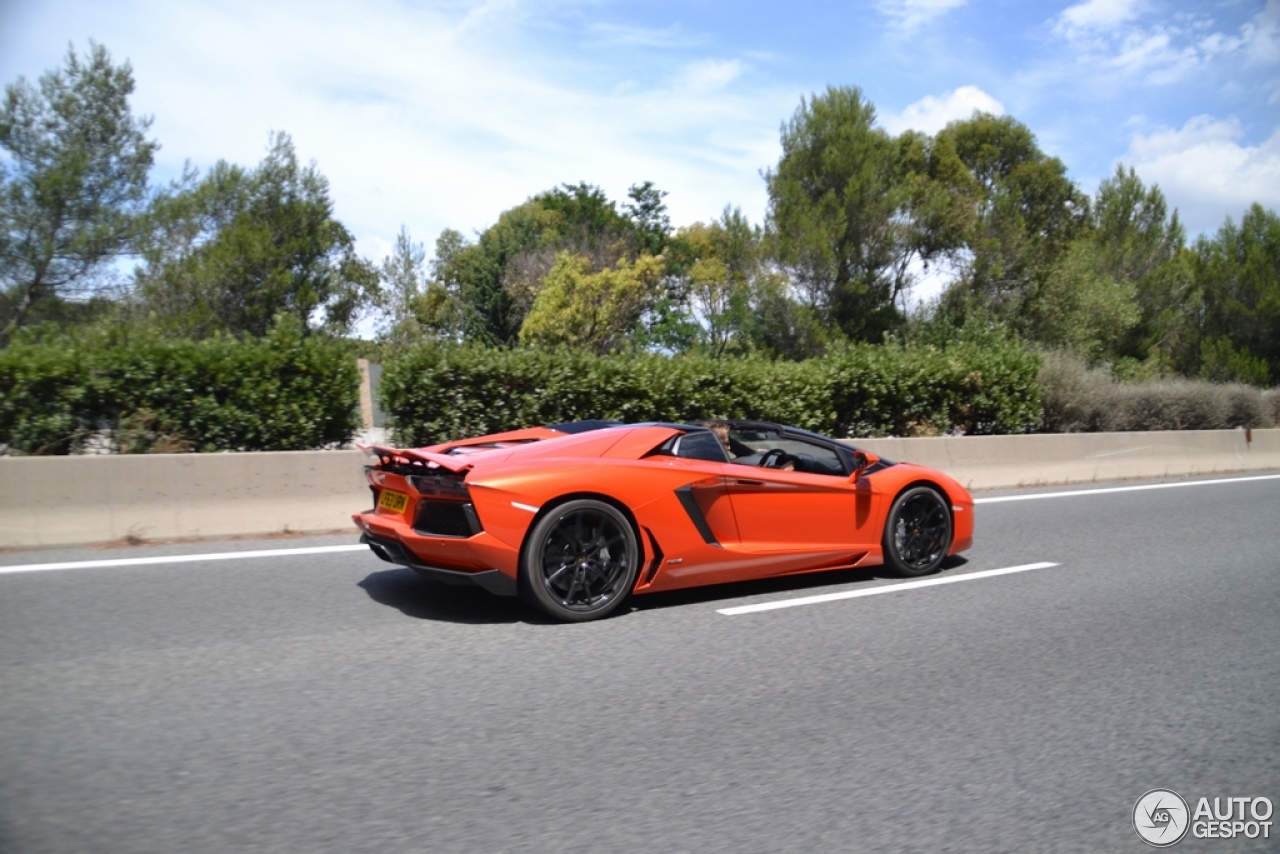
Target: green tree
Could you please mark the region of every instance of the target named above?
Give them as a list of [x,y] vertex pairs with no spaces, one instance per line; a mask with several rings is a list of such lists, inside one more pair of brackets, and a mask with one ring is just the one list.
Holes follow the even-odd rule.
[[1229,217],[1213,238],[1202,238],[1196,243],[1194,260],[1196,286],[1203,295],[1202,360],[1201,374],[1213,379],[1236,379],[1264,385],[1280,376],[1280,216],[1256,203],[1243,216],[1238,226]]
[[1173,367],[1186,349],[1190,328],[1186,309],[1194,300],[1192,277],[1185,253],[1185,232],[1174,209],[1171,213],[1162,191],[1155,185],[1147,188],[1133,169],[1117,165],[1114,175],[1101,183],[1091,208],[1092,232],[1088,238],[1095,246],[1100,272],[1134,291],[1132,297],[1137,313],[1133,326],[1118,332],[1108,348],[1113,357],[1149,363],[1156,373]]
[[901,321],[895,306],[895,282],[888,273],[898,249],[892,222],[908,205],[908,193],[901,180],[897,144],[884,130],[875,127],[875,108],[854,87],[829,87],[824,94],[802,99],[800,107],[781,130],[782,155],[776,168],[764,172],[769,194],[768,226],[777,260],[790,274],[804,302],[817,310],[854,340],[876,340]]
[[460,336],[462,325],[461,307],[455,289],[436,279],[428,277],[428,270],[437,268],[446,262],[455,246],[461,245],[462,237],[456,232],[446,230],[437,243],[437,258],[428,266],[423,244],[413,241],[406,227],[402,226],[391,253],[383,261],[379,269],[381,285],[377,303],[384,316],[379,331],[381,342],[396,345],[411,345],[429,339],[456,341]]
[[851,339],[877,341],[903,324],[906,297],[923,269],[943,258],[954,258],[970,231],[977,186],[948,137],[936,140],[912,131],[895,138],[875,126],[875,109],[855,87],[829,87],[825,93],[805,100],[782,130],[782,156],[776,169],[765,172],[769,195],[768,229],[774,257],[791,279],[801,300],[812,312]]
[[1094,361],[1100,361],[1114,354],[1115,347],[1140,319],[1134,283],[1116,277],[1106,267],[1097,243],[1086,238],[1074,241],[1061,254],[1046,275],[1035,280],[1024,302],[1019,321],[1019,328],[1026,337],[1042,345],[1070,348]]
[[153,233],[144,253],[146,266],[138,271],[136,284],[145,310],[153,314],[164,328],[182,335],[201,337],[218,332],[263,336],[279,313],[295,316],[308,331],[319,328],[339,334],[348,331],[362,308],[375,300],[378,277],[373,266],[356,255],[352,234],[334,217],[328,182],[314,164],[300,165],[289,135],[278,132],[271,137],[267,155],[253,171],[219,161],[202,180],[190,169],[181,184],[157,200],[152,211]]
[[426,259],[423,244],[412,241],[408,228],[402,225],[390,255],[384,258],[379,270],[382,287],[379,297],[379,307],[387,314],[386,323],[390,330],[407,323],[416,324],[416,302],[424,295],[426,280]]
[[838,344],[843,340],[839,331],[832,328],[818,310],[795,299],[786,275],[773,270],[766,270],[756,281],[751,290],[751,314],[744,328],[744,337],[752,351],[761,353],[771,358],[796,361],[822,357],[832,345]]
[[151,119],[133,116],[128,100],[135,86],[130,64],[114,65],[105,47],[91,42],[84,58],[69,47],[62,68],[42,74],[35,88],[22,78],[6,87],[0,115],[0,144],[8,154],[8,163],[0,162],[0,343],[7,342],[14,330],[94,288],[93,274],[131,249],[137,233],[138,216],[147,201],[147,179],[158,144],[146,136]]
[[1181,253],[1185,238],[1176,211],[1171,214],[1159,187],[1146,188],[1134,171],[1118,165],[1115,174],[1102,182],[1079,235],[1057,254],[1046,274],[1031,277],[1023,294],[1018,329],[1027,337],[1042,344],[1073,349],[1091,361],[1127,366],[1124,373],[1157,374],[1169,367],[1169,351],[1182,345],[1188,277]]
[[1114,276],[1132,282],[1141,282],[1160,266],[1176,256],[1185,244],[1185,234],[1176,210],[1170,212],[1165,197],[1156,184],[1147,189],[1132,167],[1126,171],[1123,165],[1117,165],[1114,175],[1101,182],[1092,207],[1094,236],[1102,255],[1101,261]]
[[623,204],[624,212],[633,224],[639,249],[655,256],[662,254],[666,247],[671,230],[669,215],[664,200],[667,193],[658,189],[650,180],[630,187],[628,196],[631,201]]
[[[1012,118],[976,112],[972,118],[951,123],[938,134],[935,143],[952,151],[967,168],[978,189],[971,197],[971,224],[964,242],[967,259],[961,276],[946,292],[944,310],[960,318],[974,310],[1033,340],[1044,331],[1036,303],[1063,278],[1051,281],[1061,257],[1074,240],[1089,230],[1089,201],[1066,176],[1065,165],[1041,152],[1029,128]],[[1070,279],[1083,269],[1077,256]]]
[[[448,230],[441,234],[438,244],[447,244],[447,253],[437,253],[436,275],[439,280],[454,283],[463,301],[465,316],[465,335],[467,339],[487,344],[509,344],[517,339],[523,317],[532,301],[532,293],[526,294],[520,285],[510,286],[508,268],[522,267],[516,259],[553,242],[550,235],[558,232],[559,217],[533,200],[503,213],[495,224],[483,232],[475,243],[469,242],[456,231]],[[516,290],[518,298],[513,298],[512,290]]]
[[524,320],[520,333],[520,342],[540,346],[568,346],[586,348],[603,355],[622,347],[646,310],[659,297],[664,266],[661,258],[644,255],[632,263],[622,259],[615,267],[593,272],[590,258],[561,251],[547,276],[535,303]]
[[761,228],[752,225],[739,209],[726,207],[720,218],[709,223],[697,223],[679,230],[668,245],[672,258],[668,262],[669,279],[674,279],[686,306],[686,315],[696,329],[696,343],[708,354],[718,357],[732,351],[743,351],[751,348],[750,335],[759,295],[758,288],[765,273]]
[[449,229],[445,255],[437,254],[436,279],[457,290],[465,317],[465,338],[494,345],[515,343],[526,314],[530,311],[561,251],[587,258],[593,270],[604,270],[664,246],[669,225],[662,193],[649,182],[632,187],[628,206],[622,213],[600,188],[584,183],[568,184],[540,194],[505,212],[471,244]]
[[946,136],[930,137],[919,132],[909,131],[896,138],[906,204],[895,216],[891,226],[897,245],[891,270],[895,293],[901,294],[913,286],[916,264],[926,270],[934,261],[945,260],[955,263],[962,255],[965,245],[977,222],[977,209],[982,190],[979,183],[955,150],[954,141]]

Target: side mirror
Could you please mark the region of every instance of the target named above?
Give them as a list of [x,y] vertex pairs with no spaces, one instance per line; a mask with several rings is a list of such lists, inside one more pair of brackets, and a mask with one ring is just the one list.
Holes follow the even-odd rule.
[[855,467],[850,479],[851,482],[856,482],[867,469],[881,461],[879,456],[871,452],[862,450],[858,450],[853,453]]

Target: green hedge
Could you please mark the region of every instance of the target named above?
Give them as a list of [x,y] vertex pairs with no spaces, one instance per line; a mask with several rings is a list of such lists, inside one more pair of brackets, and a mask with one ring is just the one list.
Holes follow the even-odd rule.
[[0,440],[17,454],[64,454],[76,452],[103,430],[110,430],[112,448],[119,451],[302,450],[348,441],[358,427],[358,373],[353,359],[341,342],[303,338],[298,330],[284,325],[262,340],[165,341],[147,337],[119,341],[100,336],[91,340],[54,339],[15,343],[0,353]]
[[952,432],[972,434],[1024,432],[1039,419],[1038,358],[1015,344],[989,343],[982,345],[958,344],[949,348],[852,345],[821,359],[799,362],[630,354],[602,358],[580,352],[428,346],[403,351],[385,362],[378,395],[401,444],[415,446],[534,425],[590,418],[678,421],[696,418],[754,418],[784,423],[838,436],[929,435]]

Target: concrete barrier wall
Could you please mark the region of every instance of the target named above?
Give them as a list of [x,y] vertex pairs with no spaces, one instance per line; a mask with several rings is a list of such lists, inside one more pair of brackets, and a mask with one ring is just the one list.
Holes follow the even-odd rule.
[[125,538],[160,539],[354,529],[349,516],[373,503],[361,468],[368,460],[359,451],[319,451],[207,454],[0,458],[0,547],[85,544]]
[[947,472],[971,490],[1090,482],[1107,480],[1207,474],[1280,468],[1280,429],[1247,430],[1053,434],[1009,436],[873,439],[858,440],[851,443],[893,460],[915,462]]
[[[223,454],[0,458],[0,548],[100,543],[128,537],[155,539],[268,534],[286,532],[353,530],[349,515],[372,504],[361,468],[368,460],[356,451]],[[854,444],[891,459],[914,462],[944,470],[971,489],[980,489],[1280,469],[1280,429],[1220,431],[887,439],[859,440]]]

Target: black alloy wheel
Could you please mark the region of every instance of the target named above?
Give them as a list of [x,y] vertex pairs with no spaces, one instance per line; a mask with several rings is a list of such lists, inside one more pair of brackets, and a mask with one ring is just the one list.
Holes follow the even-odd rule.
[[522,565],[521,592],[529,602],[555,618],[568,621],[583,621],[600,618],[614,611],[626,598],[635,582],[640,561],[638,542],[630,523],[618,509],[607,503],[592,499],[581,499],[565,503],[548,513],[536,523],[528,538]]
[[894,502],[889,513],[883,539],[885,565],[896,575],[907,577],[924,576],[938,570],[950,546],[952,535],[952,519],[944,498],[932,487],[918,486],[903,492]]

